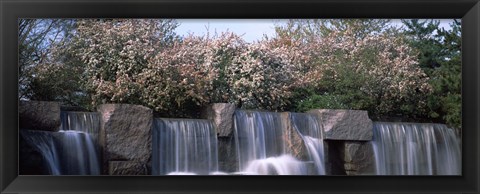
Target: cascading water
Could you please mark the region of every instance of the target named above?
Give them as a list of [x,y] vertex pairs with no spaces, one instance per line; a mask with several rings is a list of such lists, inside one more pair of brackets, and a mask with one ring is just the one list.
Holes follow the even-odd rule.
[[20,130],[20,135],[23,141],[24,141],[40,154],[43,158],[45,162],[45,166],[40,167],[47,169],[47,173],[51,175],[61,175],[60,162],[59,154],[57,152],[57,146],[55,145],[55,141],[52,132],[41,131],[25,130]]
[[216,173],[218,170],[217,140],[214,128],[211,122],[207,120],[193,119],[169,119],[159,118],[154,120],[152,147],[152,175],[184,175],[205,174]]
[[314,162],[318,175],[325,175],[324,151],[323,140],[323,132],[318,117],[312,114],[304,113],[290,113],[290,118],[295,129],[300,133],[303,140],[308,151],[309,158]]
[[43,156],[50,170],[49,174],[56,175],[100,175],[100,163],[97,148],[90,134],[95,134],[94,137],[98,137],[99,122],[98,113],[78,112],[61,112],[61,129],[57,132],[36,131],[26,130],[22,130],[21,134],[23,139]]
[[373,145],[376,163],[376,170],[378,175],[461,175],[461,153],[460,144],[453,130],[441,124],[400,123],[384,123],[374,123],[374,128]]
[[284,174],[295,175],[306,174],[306,168],[304,163],[295,159],[291,156],[286,155],[285,146],[282,140],[284,127],[281,120],[282,118],[280,113],[270,112],[247,111],[237,110],[234,117],[234,129],[239,167],[240,173],[251,174],[269,175],[274,174]]
[[100,119],[98,113],[92,112],[71,112],[65,111],[61,113],[61,130],[59,131],[62,135],[59,138],[61,146],[61,158],[63,170],[63,174],[72,175],[100,175],[100,163],[98,153],[98,136],[100,125]]
[[63,175],[100,175],[100,165],[99,160],[94,143],[89,134],[83,132],[75,131],[60,131],[57,137],[59,141],[60,146],[57,148],[60,155],[61,166]]
[[244,171],[245,172],[249,172],[253,174],[260,175],[304,175],[307,173],[307,169],[305,165],[302,161],[297,160],[297,159],[290,155],[285,154],[277,157],[271,157],[263,159],[259,159],[251,161]]
[[77,131],[86,133],[90,135],[94,142],[98,143],[98,137],[100,129],[100,117],[98,113],[94,112],[80,112],[66,111],[62,111],[61,114],[61,125],[60,130],[67,131]]

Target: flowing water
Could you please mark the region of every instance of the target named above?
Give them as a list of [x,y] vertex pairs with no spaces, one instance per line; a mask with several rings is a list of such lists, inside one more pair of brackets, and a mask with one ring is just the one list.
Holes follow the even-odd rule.
[[215,131],[211,122],[207,120],[193,119],[166,119],[160,118],[154,120],[152,151],[152,175],[192,175],[197,174],[204,175],[218,171],[217,137]]
[[41,155],[45,162],[45,166],[40,166],[48,170],[48,174],[53,175],[61,175],[60,162],[60,157],[57,151],[57,146],[55,145],[55,141],[52,132],[40,131],[27,130],[21,129],[20,134],[21,138],[36,151]]
[[57,132],[37,131],[25,130],[21,130],[22,138],[38,152],[39,152],[47,163],[50,174],[55,175],[100,175],[100,163],[96,145],[95,142],[91,136],[97,137],[99,126],[98,113],[78,112],[61,112],[61,129]]
[[[283,138],[287,126],[282,121],[282,119],[290,119],[287,117],[282,117],[281,113],[271,112],[249,111],[239,110],[235,112],[234,121],[234,130],[238,160],[239,172],[237,173],[244,174],[267,175],[304,175],[308,173],[307,166],[307,162],[301,161],[288,154],[286,143]],[[294,118],[303,119],[299,114]]]
[[234,116],[234,136],[235,136],[239,170],[242,172],[246,172],[250,163],[254,161],[282,155],[285,152],[282,140],[282,131],[283,127],[281,121],[281,113],[269,112],[245,111],[237,110]]
[[383,123],[374,123],[374,135],[373,144],[376,162],[376,171],[378,175],[461,175],[461,151],[460,144],[453,130],[441,124],[402,123]]
[[[281,113],[237,110],[234,115],[234,135],[238,166],[238,172],[228,173],[218,171],[218,159],[217,138],[212,122],[208,120],[192,119],[166,119],[162,118],[154,119],[152,145],[152,175],[221,175],[232,174],[255,175],[303,175],[312,174],[308,164],[315,164],[315,175],[325,175],[325,161],[321,123],[315,115],[304,113],[288,113],[288,117],[284,117]],[[461,175],[461,146],[453,130],[441,124],[401,123],[374,122],[372,146],[374,150],[376,170],[377,175]],[[21,138],[41,155],[46,163],[44,167],[51,175],[100,175],[100,162],[98,152],[98,145],[100,122],[98,113],[74,112],[61,112],[61,130],[56,132],[20,130]],[[301,161],[289,154],[285,137],[288,123],[292,125],[295,132],[299,134],[308,152],[308,161]],[[281,121],[289,118],[289,122]]]
[[74,131],[83,132],[89,134],[94,141],[98,146],[98,137],[100,129],[100,115],[96,112],[83,112],[65,111],[61,111],[61,125],[60,130],[67,131]]
[[60,154],[60,157],[62,172],[63,175],[100,175],[100,163],[99,159],[94,142],[88,133],[77,131],[60,131],[56,137],[59,141],[59,145],[57,149]]
[[252,173],[256,175],[305,175],[308,173],[307,168],[304,162],[298,160],[290,155],[285,154],[277,157],[269,157],[267,158],[254,160],[250,162],[244,171]]
[[323,138],[323,131],[321,127],[321,123],[316,115],[305,113],[290,113],[290,118],[295,129],[300,133],[303,140],[308,151],[308,155],[310,159],[314,162],[316,169],[318,175],[325,175],[324,149]]

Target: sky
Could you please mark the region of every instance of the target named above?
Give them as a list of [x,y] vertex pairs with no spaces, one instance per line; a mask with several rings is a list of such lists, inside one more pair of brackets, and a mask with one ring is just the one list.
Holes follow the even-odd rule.
[[[245,41],[249,42],[253,42],[261,39],[265,35],[270,37],[274,36],[275,32],[274,28],[275,24],[281,24],[286,22],[286,20],[270,19],[178,19],[179,25],[176,30],[177,33],[183,36],[187,35],[192,34],[199,36],[205,35],[208,30],[211,34],[216,32],[219,34],[226,31],[233,32],[243,37]],[[449,25],[453,20],[451,19],[441,19],[440,22],[440,27],[450,28]],[[392,24],[397,25],[401,25],[401,20],[392,20]]]

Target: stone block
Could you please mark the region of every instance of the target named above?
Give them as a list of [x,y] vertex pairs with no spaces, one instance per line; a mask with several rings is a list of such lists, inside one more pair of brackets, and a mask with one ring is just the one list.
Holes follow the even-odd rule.
[[110,161],[109,164],[109,175],[149,175],[147,166],[143,163],[139,162],[127,161]]
[[343,160],[345,169],[347,175],[372,174],[376,173],[375,172],[375,161],[373,148],[370,142],[350,141],[346,141],[344,144]]
[[138,162],[145,165],[151,161],[152,149],[152,134],[153,112],[151,109],[139,105],[119,104],[103,104],[97,108],[100,115],[100,144],[103,150],[103,165],[104,169],[109,169],[108,164],[109,161],[127,161]]
[[19,101],[19,127],[22,129],[36,130],[51,131],[58,131],[61,124],[60,117],[60,105],[58,102],[42,101]]
[[285,144],[284,145],[284,146],[286,153],[290,154],[296,158],[300,160],[305,161],[309,160],[308,151],[302,138],[299,132],[294,127],[292,122],[290,118],[289,112],[285,112],[281,113],[281,120],[283,129],[282,134],[282,139]]
[[207,119],[213,121],[213,123],[215,127],[217,136],[220,137],[228,137],[232,136],[233,132],[233,125],[234,113],[236,109],[236,108],[235,104],[227,103],[214,103],[207,106],[202,115],[202,118]]
[[218,140],[218,159],[219,171],[224,172],[234,172],[238,170],[238,164],[237,160],[238,160],[236,152],[235,141],[233,137],[219,137]]
[[309,113],[313,113],[318,115],[322,124],[323,129],[324,133],[324,139],[333,140],[352,140],[367,141],[372,140],[373,132],[373,125],[371,120],[368,116],[368,112],[360,110],[344,110],[322,109],[317,109],[308,111]]

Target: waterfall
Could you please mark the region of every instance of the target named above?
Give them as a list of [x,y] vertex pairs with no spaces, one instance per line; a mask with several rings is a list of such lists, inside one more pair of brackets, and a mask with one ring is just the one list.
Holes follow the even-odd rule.
[[318,175],[325,175],[324,149],[323,142],[323,132],[318,117],[312,114],[304,113],[290,113],[290,118],[295,129],[300,133],[303,140],[307,149],[309,158],[314,162]]
[[21,130],[22,138],[39,153],[42,155],[48,165],[50,174],[55,175],[100,175],[100,162],[97,150],[98,149],[93,138],[91,136],[98,138],[99,124],[98,113],[82,112],[61,112],[61,126],[58,132],[37,131],[27,130]]
[[60,154],[60,157],[62,172],[63,175],[100,175],[100,163],[94,143],[89,134],[84,132],[76,131],[71,131],[60,131],[57,137],[60,145],[57,149]]
[[280,113],[268,112],[242,111],[237,109],[234,116],[234,132],[236,143],[238,162],[240,171],[245,171],[249,163],[255,160],[270,157],[279,156],[284,153],[284,150],[281,138],[282,130],[281,118]]
[[152,175],[180,175],[207,174],[218,171],[217,137],[213,126],[211,122],[207,120],[193,119],[169,119],[159,118],[154,120],[152,144]]
[[100,126],[100,121],[99,114],[95,112],[84,112],[62,111],[61,114],[61,127],[59,139],[61,143],[61,153],[63,164],[63,174],[72,175],[100,175],[100,162],[98,152],[99,148],[98,145],[98,137]]
[[38,168],[43,168],[48,169],[48,174],[55,175],[61,175],[60,162],[59,155],[57,152],[57,147],[54,140],[53,133],[45,131],[37,131],[21,129],[20,134],[21,138],[36,151],[41,155],[45,162],[45,166],[41,166]]
[[60,117],[61,115],[61,123],[60,130],[65,131],[76,131],[83,132],[89,134],[94,141],[98,144],[98,138],[100,127],[100,115],[96,112],[82,112],[66,111],[62,111]]
[[376,170],[378,175],[461,175],[461,153],[460,144],[457,139],[453,130],[441,124],[398,123],[374,123],[373,145],[376,163]]
[[282,118],[281,113],[237,110],[234,116],[234,131],[237,154],[238,159],[239,173],[248,174],[270,175],[274,174],[291,175],[306,174],[307,172],[306,163],[298,160],[292,156],[287,154],[286,149],[287,149],[283,138],[286,127],[282,123],[282,119],[287,119],[284,117]]
[[263,159],[259,159],[251,161],[248,165],[244,171],[247,172],[253,173],[257,175],[307,175],[307,169],[304,163],[298,160],[292,156],[284,154],[278,157],[270,157]]

